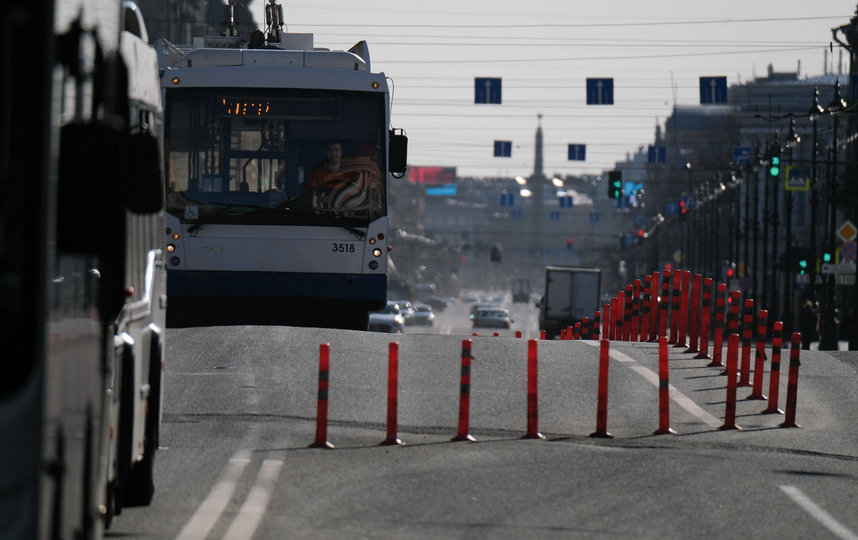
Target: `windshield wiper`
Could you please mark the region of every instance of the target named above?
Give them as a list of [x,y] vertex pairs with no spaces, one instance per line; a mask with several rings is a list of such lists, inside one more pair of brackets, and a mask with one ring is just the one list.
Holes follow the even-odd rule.
[[274,208],[255,204],[243,203],[231,203],[219,208],[210,216],[205,219],[201,217],[196,220],[188,229],[188,234],[192,234],[204,225],[209,219],[221,216],[231,210],[238,208],[247,208],[255,210],[271,210]]

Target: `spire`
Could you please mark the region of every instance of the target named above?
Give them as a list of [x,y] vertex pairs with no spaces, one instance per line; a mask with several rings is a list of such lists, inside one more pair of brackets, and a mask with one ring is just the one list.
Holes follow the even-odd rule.
[[540,112],[538,115],[538,127],[536,132],[535,147],[535,157],[533,178],[540,178],[544,177],[543,166],[543,137],[541,124],[542,116],[543,116]]

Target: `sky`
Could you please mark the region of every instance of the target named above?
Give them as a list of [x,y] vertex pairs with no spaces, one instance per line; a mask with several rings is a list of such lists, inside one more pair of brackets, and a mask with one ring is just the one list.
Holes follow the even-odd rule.
[[[797,72],[801,78],[823,75],[834,28],[848,24],[858,6],[854,0],[717,0],[661,0],[649,3],[638,0],[533,0],[529,2],[473,0],[417,2],[410,0],[283,1],[288,32],[314,32],[316,46],[344,50],[362,39],[369,43],[372,72],[384,72],[393,84],[392,127],[404,129],[409,138],[409,165],[457,167],[459,177],[498,177],[527,176],[533,172],[535,132],[540,114],[544,137],[544,172],[548,175],[598,175],[637,150],[653,142],[656,125],[662,126],[675,105],[698,105],[700,77],[727,76],[728,86],[766,76],[769,64],[777,72]],[[613,78],[614,105],[586,105],[586,78]],[[502,78],[502,104],[474,104],[475,77]],[[848,56],[835,41],[828,57],[829,71],[848,70]],[[586,161],[568,161],[568,144],[586,144]],[[512,157],[493,157],[494,140],[512,141]],[[259,0],[250,9],[262,10]]]

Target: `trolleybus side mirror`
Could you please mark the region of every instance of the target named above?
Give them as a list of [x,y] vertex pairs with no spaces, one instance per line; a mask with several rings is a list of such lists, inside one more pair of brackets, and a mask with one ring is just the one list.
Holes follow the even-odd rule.
[[127,179],[126,186],[126,206],[132,213],[153,213],[161,210],[164,203],[164,194],[162,190],[162,177],[161,156],[158,141],[154,136],[148,133],[140,133],[129,136],[127,166],[125,172]]
[[60,151],[58,167],[56,243],[60,251],[95,254],[101,252],[109,243],[103,234],[121,229],[115,221],[117,217],[116,209],[120,208],[118,179],[120,171],[119,163],[124,162],[125,138],[124,131],[120,126],[121,120],[114,122],[102,120],[96,122],[73,122],[62,126],[60,133]]
[[407,168],[407,146],[408,140],[403,130],[391,129],[389,137],[389,170],[392,175],[397,178],[403,177]]

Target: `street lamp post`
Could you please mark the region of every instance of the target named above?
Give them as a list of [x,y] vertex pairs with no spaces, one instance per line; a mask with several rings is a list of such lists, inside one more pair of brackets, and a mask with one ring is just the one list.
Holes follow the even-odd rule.
[[[768,294],[770,280],[768,274],[768,262],[770,258],[768,254],[768,239],[770,226],[774,225],[770,214],[769,199],[769,194],[770,174],[767,169],[773,164],[769,162],[763,174],[764,183],[763,221],[762,256],[762,271],[761,296],[762,304],[766,309],[770,309]],[[779,148],[779,131],[776,130],[774,136],[769,138],[766,143],[766,153],[765,157],[770,159]],[[756,288],[754,294],[758,294]],[[771,300],[775,301],[774,295]]]
[[[793,197],[792,191],[784,188],[784,210],[786,225],[785,267],[783,292],[784,306],[785,335],[790,335],[794,326],[794,275],[792,241],[792,219]],[[801,139],[795,129],[795,120],[793,117],[790,121],[790,129],[785,144],[787,151],[787,171],[792,164],[793,148]]]
[[811,202],[810,231],[810,239],[809,248],[813,258],[810,265],[810,271],[809,298],[812,302],[816,303],[816,281],[817,277],[816,260],[818,256],[817,241],[817,230],[819,199],[818,186],[818,156],[819,148],[817,136],[817,125],[819,117],[825,112],[823,108],[819,103],[819,92],[818,87],[814,86],[813,102],[808,115],[812,125],[811,174],[810,196]]
[[[831,158],[831,173],[828,178],[827,191],[828,220],[826,245],[829,253],[834,253],[834,241],[836,217],[836,203],[835,198],[837,186],[838,160],[838,121],[839,115],[846,107],[846,103],[840,93],[840,82],[836,80],[834,97],[828,108],[828,112],[831,116],[833,121],[833,136]],[[827,274],[826,278],[825,299],[821,322],[821,330],[819,350],[838,350],[837,326],[835,312],[835,279],[834,274]]]
[[759,174],[761,173],[766,174],[761,166],[762,151],[759,149],[756,159],[758,166],[754,173],[753,213],[753,221],[752,225],[753,233],[753,259],[751,288],[752,294],[747,297],[752,297],[758,295],[758,288],[759,246],[759,235],[760,223],[758,218],[759,200],[759,183],[760,185]]

